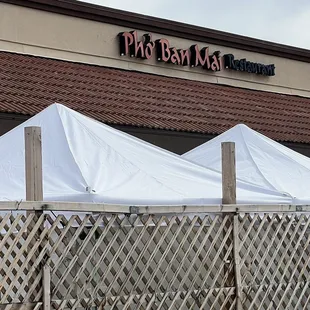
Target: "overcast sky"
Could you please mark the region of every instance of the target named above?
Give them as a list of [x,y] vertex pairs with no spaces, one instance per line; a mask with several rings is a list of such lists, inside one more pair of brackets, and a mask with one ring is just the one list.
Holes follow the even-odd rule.
[[85,1],[101,5],[144,14],[201,26],[271,41],[310,49],[310,0],[223,0],[219,1],[213,0],[153,0],[149,1],[145,0],[83,0]]

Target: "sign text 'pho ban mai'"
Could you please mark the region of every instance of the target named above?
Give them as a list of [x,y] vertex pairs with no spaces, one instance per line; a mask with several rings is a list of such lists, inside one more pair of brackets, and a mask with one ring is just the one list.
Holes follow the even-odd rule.
[[170,42],[164,38],[153,41],[152,39],[152,35],[148,33],[143,35],[140,41],[136,30],[129,32],[119,32],[120,56],[130,55],[132,57],[143,59],[151,59],[152,57],[156,57],[157,61],[183,66],[197,67],[199,66],[206,70],[215,72],[227,69],[267,76],[275,76],[275,65],[273,64],[266,65],[249,61],[244,58],[242,59],[235,59],[234,54],[225,54],[224,56],[220,56],[220,51],[215,51],[211,52],[208,47],[199,48],[197,44],[191,46],[187,49],[178,49],[175,47],[171,47]]

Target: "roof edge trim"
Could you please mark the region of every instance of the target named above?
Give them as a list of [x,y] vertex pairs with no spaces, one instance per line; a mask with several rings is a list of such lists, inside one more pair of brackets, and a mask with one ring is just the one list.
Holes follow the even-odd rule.
[[310,63],[310,50],[290,46],[271,42],[234,34],[173,21],[120,10],[83,2],[74,0],[0,0],[1,2],[41,10],[70,16],[112,24],[124,27],[143,30],[186,39],[190,40],[203,42],[249,51],[301,61]]

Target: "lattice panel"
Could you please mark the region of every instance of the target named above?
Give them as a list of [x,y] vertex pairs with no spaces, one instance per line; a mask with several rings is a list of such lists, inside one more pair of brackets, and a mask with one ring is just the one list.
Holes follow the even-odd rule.
[[26,216],[22,214],[15,216],[7,213],[4,217],[0,217],[0,258],[1,256],[0,265],[0,293],[0,304],[23,303],[34,303],[41,299],[39,293],[41,286],[42,277],[40,272],[41,268],[40,264],[44,253],[43,249],[44,239],[48,234],[48,229],[41,231],[44,220],[44,216],[38,217],[33,214]]
[[42,264],[48,264],[51,269],[51,285],[52,307],[59,309],[87,308],[93,306],[104,306],[104,309],[212,309],[235,309],[235,295],[232,254],[232,225],[230,216],[217,215],[200,217],[176,216],[125,216],[121,215],[75,216],[68,218],[60,214],[56,219],[48,215],[40,216],[8,215],[1,219],[0,229],[6,231],[1,236],[1,280],[6,284],[1,287],[1,304],[8,304],[26,302],[42,302],[42,279],[41,270]]
[[310,222],[309,215],[272,214],[260,215],[255,215],[239,216],[239,229],[240,247],[239,251],[241,262],[242,294],[242,304],[245,309],[309,309],[310,291],[309,283],[310,279]]

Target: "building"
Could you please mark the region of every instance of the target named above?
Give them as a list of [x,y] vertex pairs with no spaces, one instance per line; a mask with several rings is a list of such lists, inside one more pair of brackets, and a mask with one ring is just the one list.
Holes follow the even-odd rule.
[[239,123],[244,123],[256,130],[310,157],[310,51],[208,29],[122,11],[71,0],[0,0],[0,134],[4,133],[52,103],[57,102],[160,146],[180,154],[200,144]]

